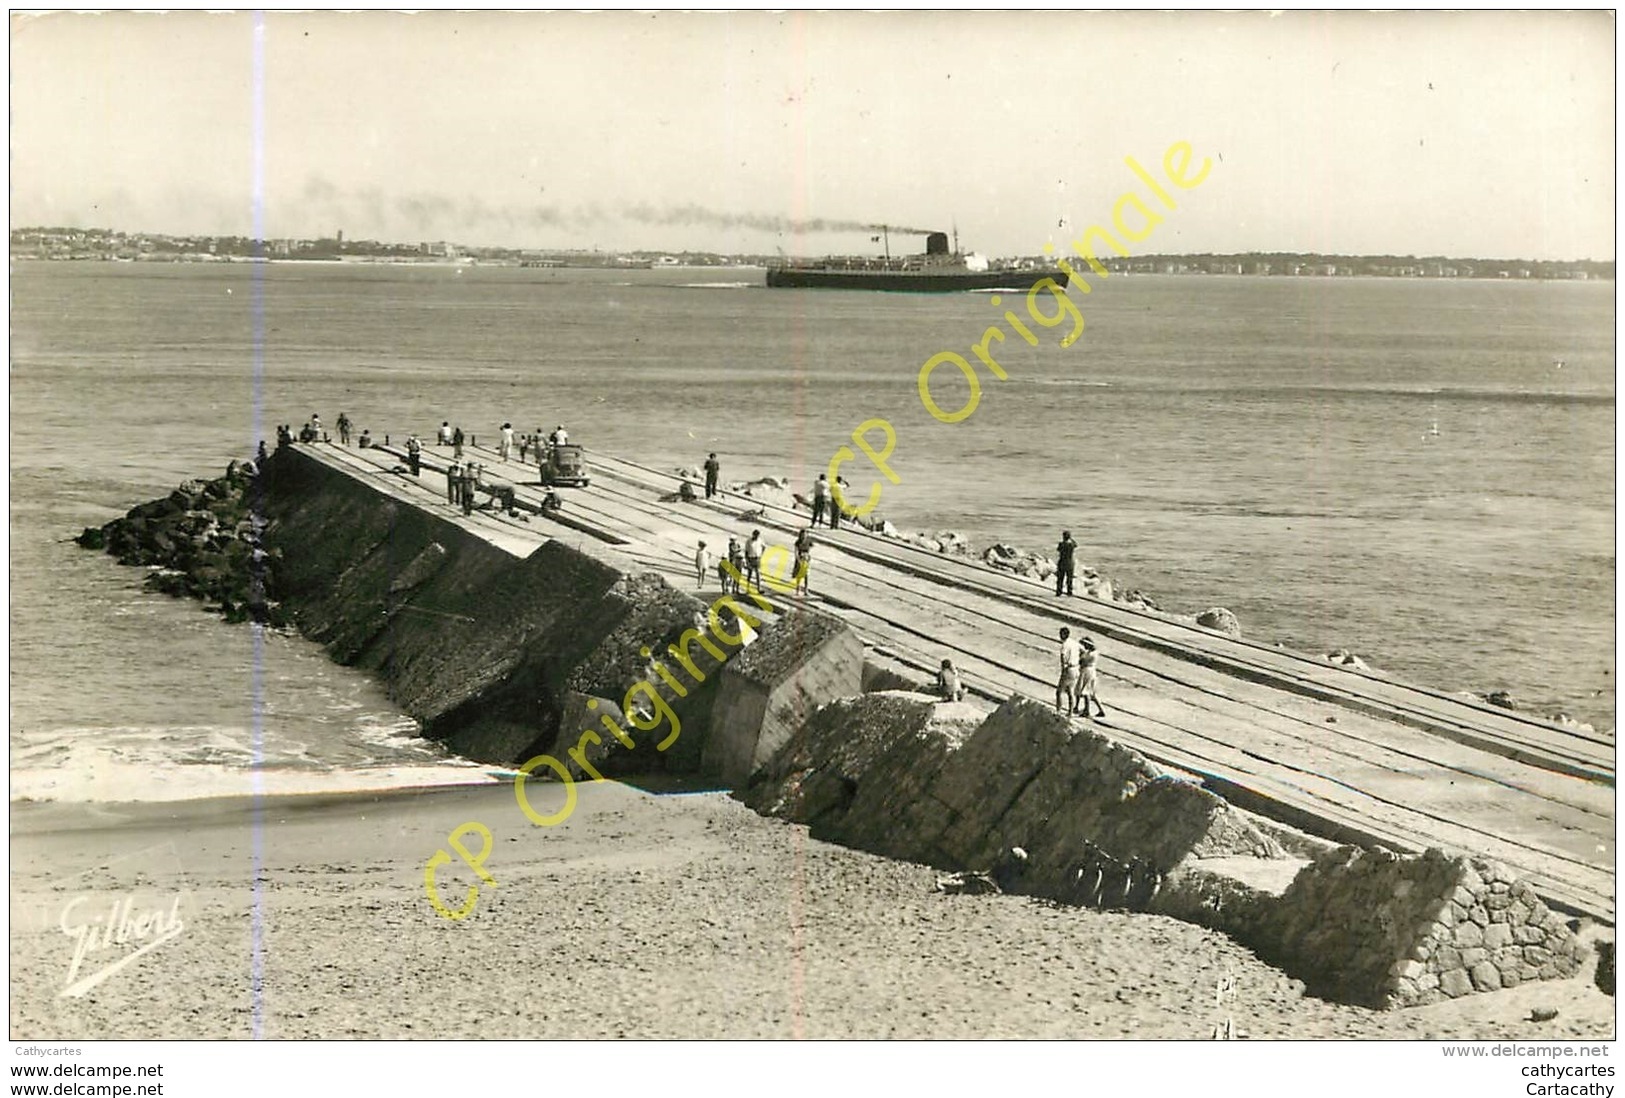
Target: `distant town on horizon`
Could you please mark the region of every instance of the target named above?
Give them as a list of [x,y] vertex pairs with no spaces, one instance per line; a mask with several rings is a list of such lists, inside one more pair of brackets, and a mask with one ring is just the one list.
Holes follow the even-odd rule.
[[[782,254],[736,254],[696,251],[635,250],[606,252],[593,250],[469,246],[446,241],[399,243],[345,239],[342,230],[331,238],[258,240],[239,236],[183,235],[65,227],[23,227],[9,233],[12,259],[182,262],[329,261],[400,263],[454,263],[543,268],[646,268],[666,266],[769,266],[787,261]],[[1614,280],[1615,261],[1457,258],[1444,256],[1356,255],[1290,252],[1249,252],[1236,254],[1193,253],[1101,256],[1101,263],[1113,273],[1325,277],[1407,277],[1574,280]],[[1023,267],[1042,268],[1050,263],[1046,256],[1000,257]]]

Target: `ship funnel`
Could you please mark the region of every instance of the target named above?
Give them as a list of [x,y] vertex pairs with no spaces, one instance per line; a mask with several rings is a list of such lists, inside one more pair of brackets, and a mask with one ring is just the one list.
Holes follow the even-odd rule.
[[950,254],[948,234],[941,232],[932,232],[927,236],[926,247],[926,256],[933,256],[941,255],[946,256]]

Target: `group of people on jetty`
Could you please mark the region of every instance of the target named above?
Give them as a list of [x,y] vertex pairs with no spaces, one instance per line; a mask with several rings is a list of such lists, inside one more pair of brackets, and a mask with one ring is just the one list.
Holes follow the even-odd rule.
[[[1055,703],[1058,710],[1076,716],[1106,715],[1098,696],[1097,649],[1091,637],[1074,638],[1069,627],[1060,628],[1060,664]],[[731,536],[725,553],[714,556],[706,541],[699,540],[694,559],[697,586],[703,588],[714,566],[723,594],[738,594],[762,583],[762,561],[768,547],[759,528],[745,542]],[[513,486],[488,487],[483,484],[485,465],[470,457],[464,465],[464,448],[476,445],[473,436],[443,420],[436,435],[436,443],[453,451],[447,471],[447,502],[467,515],[474,509],[476,493],[484,487],[509,511],[514,510]],[[813,530],[827,521],[830,530],[838,529],[842,508],[833,490],[838,486],[843,498],[849,485],[839,476],[833,486],[826,474],[820,474],[811,491],[811,523],[800,531],[793,544],[792,587],[797,595],[809,594]],[[540,426],[533,433],[516,435],[511,422],[502,423],[497,450],[500,459],[525,461],[531,453],[544,468],[555,448],[568,444],[569,435],[562,423],[545,436]],[[1074,596],[1077,544],[1067,529],[1056,548],[1055,596]],[[943,659],[936,676],[935,691],[947,701],[962,701],[968,689],[951,659]],[[717,453],[711,451],[704,464],[704,499],[718,496],[721,466]],[[299,442],[331,441],[316,413],[297,432]],[[419,476],[422,444],[414,433],[405,443],[411,475]],[[341,411],[336,421],[340,445],[349,446],[353,425],[346,413]],[[290,445],[296,437],[290,425],[277,425],[278,447]],[[689,502],[697,498],[686,475],[678,497]],[[544,511],[562,506],[551,490],[542,505]],[[373,444],[368,430],[360,431],[359,446],[366,449]]]
[[[1060,664],[1055,707],[1070,716],[1105,717],[1105,710],[1098,696],[1098,653],[1091,637],[1074,638],[1070,627],[1060,628]],[[742,545],[738,538],[729,538],[726,552],[716,558],[715,569],[724,595],[742,593],[742,585],[757,586],[762,582],[761,562],[766,550],[761,529],[756,529]],[[832,498],[827,477],[821,474],[813,491],[813,522],[799,533],[794,544],[795,594],[809,592],[810,561],[813,544],[812,530],[828,512],[831,529],[838,528],[839,507]],[[1056,596],[1074,595],[1077,543],[1066,529],[1057,548]],[[968,689],[952,660],[944,658],[938,670],[935,685],[936,694],[948,701],[962,701]],[[705,540],[699,540],[694,560],[697,587],[703,588],[712,569],[713,555]],[[713,451],[705,462],[707,500],[715,497],[721,465]],[[682,499],[692,500],[692,494],[684,493]]]
[[[486,491],[503,511],[514,512],[516,500],[513,485],[485,483],[485,465],[471,458],[463,463],[465,446],[472,448],[476,443],[475,437],[443,420],[435,438],[437,445],[452,449],[452,460],[446,471],[448,504],[460,507],[465,515],[472,513],[479,492]],[[516,452],[522,463],[533,450],[539,466],[545,466],[554,450],[568,443],[568,433],[562,423],[545,436],[540,426],[534,433],[516,436],[511,422],[503,422],[497,451],[501,460],[510,460]],[[297,442],[305,443],[335,441],[323,428],[320,414],[313,414],[296,434],[290,424],[277,425],[278,448]],[[423,444],[414,432],[404,443],[410,476],[421,476]],[[336,421],[339,445],[350,446],[353,425],[347,414],[341,411]],[[541,504],[542,511],[557,510],[563,505],[557,494],[549,489]],[[374,443],[369,431],[363,427],[357,440],[359,449],[372,448]],[[388,447],[391,439],[385,434],[383,446]],[[260,458],[264,458],[262,442]]]
[[[760,587],[762,580],[761,562],[768,548],[758,528],[742,546],[737,538],[730,538],[726,553],[717,558],[716,570],[723,594],[740,594],[747,587]],[[810,592],[810,562],[813,545],[811,528],[801,530],[793,544],[794,552],[792,572],[794,594],[805,594]],[[694,558],[697,586],[703,588],[712,567],[712,554],[706,541],[700,539]]]

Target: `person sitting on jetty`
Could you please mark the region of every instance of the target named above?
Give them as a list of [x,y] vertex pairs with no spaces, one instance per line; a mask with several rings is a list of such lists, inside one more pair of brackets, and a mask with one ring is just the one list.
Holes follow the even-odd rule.
[[711,452],[704,465],[705,479],[705,499],[711,499],[716,495],[720,472],[720,463],[715,452]]
[[348,447],[350,443],[351,422],[345,413],[341,411],[336,422],[337,428],[339,432],[341,444]]
[[758,588],[761,586],[761,578],[760,565],[765,546],[760,529],[755,529],[743,549],[745,564],[744,574],[748,583]]
[[447,493],[448,503],[454,506],[458,503],[461,490],[462,470],[458,462],[454,461],[448,465],[446,474],[447,478]]
[[409,435],[406,445],[406,449],[411,473],[414,477],[420,476],[421,450],[421,444],[415,435]]
[[323,441],[323,435],[322,426],[319,415],[314,413],[310,418],[309,425],[312,436],[312,441]]
[[554,489],[547,488],[540,505],[540,510],[544,513],[556,513],[562,510],[563,500]]
[[1076,695],[1076,705],[1081,707],[1081,715],[1088,717],[1089,701],[1093,701],[1098,711],[1097,716],[1104,717],[1105,712],[1097,696],[1097,668],[1095,644],[1086,636],[1082,642],[1079,680]]
[[1071,597],[1074,593],[1075,556],[1077,545],[1069,530],[1063,532],[1062,538],[1057,547],[1056,578],[1056,596],[1062,595],[1064,582],[1065,594]]
[[680,485],[678,495],[679,500],[683,502],[695,502],[698,498],[697,494],[691,482],[685,476]]
[[942,663],[937,676],[937,691],[947,701],[963,701],[966,689],[950,659],[945,658]]
[[794,544],[795,554],[793,570],[796,592],[801,595],[809,592],[810,555],[814,544],[810,525],[799,533]]
[[277,439],[277,444],[279,449],[292,444],[292,438],[286,425],[278,425],[276,429]]
[[1072,638],[1070,629],[1063,626],[1060,630],[1061,647],[1060,652],[1060,677],[1057,685],[1056,700],[1056,709],[1064,713],[1071,714],[1075,708],[1081,658],[1081,648],[1078,641]]
[[363,428],[358,440],[358,448],[369,448],[373,445],[371,436],[368,430]]
[[444,421],[438,430],[437,439],[437,444],[441,446],[446,446],[451,445],[453,440],[452,431],[448,421]]
[[695,556],[695,563],[697,578],[697,589],[703,588],[705,577],[711,566],[711,554],[705,541],[698,541],[698,546]]

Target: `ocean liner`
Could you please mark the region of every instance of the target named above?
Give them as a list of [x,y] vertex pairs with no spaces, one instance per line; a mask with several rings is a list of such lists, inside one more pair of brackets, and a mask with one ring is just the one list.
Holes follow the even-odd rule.
[[927,234],[925,254],[894,258],[854,258],[805,263],[786,262],[766,269],[767,287],[872,290],[924,293],[1000,289],[1023,291],[1047,276],[1063,287],[1068,283],[1067,273],[1058,269],[1027,269],[991,266],[984,257],[961,255],[956,249],[950,252],[948,235],[939,231]]

